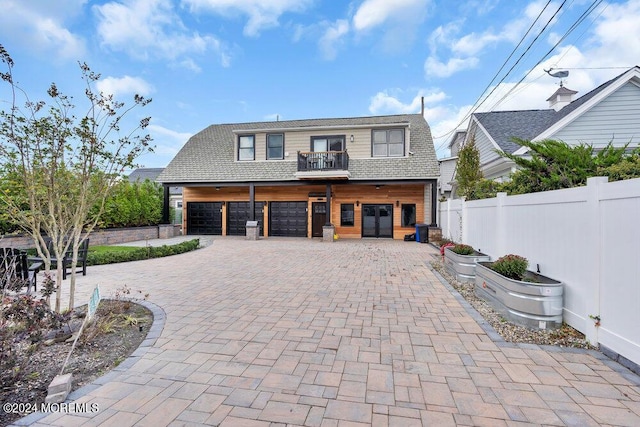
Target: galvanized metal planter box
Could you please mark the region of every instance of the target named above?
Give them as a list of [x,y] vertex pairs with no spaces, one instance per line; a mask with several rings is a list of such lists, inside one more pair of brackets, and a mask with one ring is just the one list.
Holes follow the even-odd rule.
[[490,261],[491,257],[488,255],[477,252],[471,255],[460,255],[452,251],[450,247],[446,247],[444,253],[444,261],[445,267],[448,273],[455,277],[456,281],[472,283],[475,281],[476,271],[476,263],[482,261]]
[[491,262],[479,262],[476,267],[475,289],[476,295],[486,300],[499,312],[506,318],[516,324],[534,329],[553,329],[561,326],[563,319],[563,283],[527,270],[525,277],[536,282],[514,280],[505,277],[490,269]]

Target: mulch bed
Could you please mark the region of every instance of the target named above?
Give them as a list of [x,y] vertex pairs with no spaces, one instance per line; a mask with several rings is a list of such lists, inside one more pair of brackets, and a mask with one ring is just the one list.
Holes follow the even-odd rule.
[[[73,373],[73,391],[93,381],[118,365],[137,349],[146,336],[153,321],[153,315],[149,310],[141,305],[124,300],[102,300],[91,323],[84,329],[63,373]],[[55,376],[59,374],[63,364],[72,346],[72,342],[60,341],[45,346],[44,340],[34,345],[23,341],[18,347],[18,366],[22,367],[19,375],[15,376],[10,372],[0,372],[0,399],[1,403],[38,404],[43,403],[47,394],[47,388]],[[86,306],[77,309],[69,323],[72,332],[78,331],[85,317]],[[6,426],[28,413],[6,413],[3,409],[0,413],[0,426]],[[60,331],[48,331],[46,338],[51,338],[60,335]],[[66,326],[63,335],[68,336],[70,332]]]

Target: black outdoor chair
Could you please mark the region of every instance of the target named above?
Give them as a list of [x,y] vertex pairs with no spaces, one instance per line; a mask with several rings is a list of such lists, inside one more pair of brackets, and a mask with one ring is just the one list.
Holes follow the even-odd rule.
[[20,281],[27,286],[27,294],[30,293],[32,284],[36,292],[37,278],[37,274],[42,266],[42,262],[33,262],[30,266],[26,252],[13,248],[0,248],[0,282],[3,288],[14,283],[10,282]]
[[[75,266],[73,264],[73,252],[71,246],[67,251],[63,257],[62,261],[63,269],[63,280],[66,280],[68,274],[67,269],[72,270],[70,269],[81,267],[81,269],[83,276],[86,276],[87,257],[89,244],[89,240],[88,238],[81,242],[78,251],[78,257],[77,262]],[[52,268],[57,268],[58,259],[52,256],[51,260],[51,264]],[[50,247],[50,253],[53,253],[53,249],[54,248]],[[51,241],[49,244],[52,245]]]
[[[78,258],[75,266],[73,265],[73,252],[71,247],[67,250],[62,259],[63,273],[63,280],[66,280],[68,274],[69,274],[67,270],[80,267],[83,275],[86,276],[87,258],[89,243],[89,237],[82,242],[80,244],[78,251]],[[53,269],[57,268],[58,260],[54,255],[53,244],[52,239],[47,237],[45,240],[51,259],[51,268]],[[41,258],[31,258],[31,260],[43,262]]]

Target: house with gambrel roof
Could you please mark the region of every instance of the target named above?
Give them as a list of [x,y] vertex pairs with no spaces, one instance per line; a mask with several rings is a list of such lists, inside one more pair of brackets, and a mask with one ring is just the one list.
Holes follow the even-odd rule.
[[327,226],[342,238],[376,237],[401,239],[407,234],[415,232],[416,223],[436,224],[436,200],[439,170],[429,126],[421,114],[220,124],[210,126],[190,138],[157,179],[166,187],[183,186],[183,229],[188,234],[245,235],[247,221],[258,221],[262,236],[324,237]]
[[602,148],[610,142],[617,146],[628,144],[631,148],[640,144],[640,67],[635,66],[573,101],[576,92],[562,86],[548,99],[550,108],[541,110],[497,111],[473,114],[468,125],[464,144],[473,138],[480,153],[481,170],[486,178],[499,180],[506,179],[515,169],[515,164],[510,160],[500,156],[498,152],[527,156],[527,149],[512,141],[514,137],[527,140],[538,141],[549,139],[561,140],[571,145],[586,144],[592,145],[596,149]]

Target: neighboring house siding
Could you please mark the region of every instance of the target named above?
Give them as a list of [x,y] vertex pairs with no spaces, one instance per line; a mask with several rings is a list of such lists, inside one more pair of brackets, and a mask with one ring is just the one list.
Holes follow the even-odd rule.
[[602,101],[555,134],[550,138],[561,140],[569,144],[576,145],[582,143],[590,144],[597,148],[603,147],[611,141],[617,144],[624,144],[630,142],[634,145],[640,143],[640,94],[640,87],[632,83],[628,82]]
[[485,133],[482,130],[478,129],[475,133],[475,144],[479,152],[480,156],[480,164],[484,165],[500,157],[496,152],[496,149],[494,145]]
[[455,158],[447,159],[440,162],[440,193],[443,194],[447,192],[451,191],[452,187],[450,183],[453,179],[453,175],[456,167],[457,161],[457,157]]

